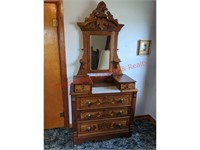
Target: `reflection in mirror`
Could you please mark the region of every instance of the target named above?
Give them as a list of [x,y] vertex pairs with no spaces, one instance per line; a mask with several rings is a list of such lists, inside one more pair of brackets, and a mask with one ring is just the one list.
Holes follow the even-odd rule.
[[91,35],[91,40],[90,44],[91,52],[90,51],[91,57],[91,70],[107,70],[109,69],[110,59],[110,38],[112,37],[105,35]]

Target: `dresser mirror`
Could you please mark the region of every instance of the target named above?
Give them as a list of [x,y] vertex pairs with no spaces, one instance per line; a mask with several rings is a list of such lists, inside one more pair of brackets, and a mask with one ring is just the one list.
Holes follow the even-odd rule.
[[82,32],[83,38],[83,55],[80,61],[80,66],[79,70],[78,75],[85,76],[89,74],[95,73],[105,73],[118,74],[122,74],[121,69],[119,63],[120,63],[120,59],[118,57],[117,53],[118,33],[124,25],[123,24],[119,24],[117,19],[114,19],[113,15],[109,12],[104,2],[100,2],[95,10],[93,10],[89,17],[86,17],[84,22],[78,22],[77,24],[80,28]]
[[110,66],[110,38],[112,37],[105,35],[91,35],[90,38],[90,55],[91,59],[90,60],[91,70],[109,70]]

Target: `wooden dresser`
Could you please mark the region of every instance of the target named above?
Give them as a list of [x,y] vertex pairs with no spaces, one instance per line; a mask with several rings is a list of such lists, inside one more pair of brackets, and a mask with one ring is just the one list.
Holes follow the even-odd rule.
[[[117,53],[117,41],[118,33],[123,26],[122,24],[119,24],[117,20],[113,18],[113,17],[106,7],[106,5],[104,2],[100,2],[97,7],[84,22],[78,23],[78,25],[81,29],[83,34],[83,56],[80,61],[80,68],[78,74],[74,77],[72,85],[71,83],[70,91],[72,103],[72,115],[73,135],[73,139],[74,145],[79,144],[86,141],[108,139],[116,137],[128,137],[132,135],[133,126],[137,92],[137,89],[135,89],[135,81],[126,75],[122,73],[119,63],[120,63]],[[97,47],[94,42],[93,44],[90,39],[93,35],[97,36],[101,36],[101,40],[105,39],[106,43],[105,42],[106,48],[105,49],[109,55],[109,59],[105,62],[109,62],[106,67],[109,69],[99,70],[92,68],[92,63],[94,57],[91,57],[92,52],[90,48]],[[101,47],[98,43],[98,48],[101,52]]]

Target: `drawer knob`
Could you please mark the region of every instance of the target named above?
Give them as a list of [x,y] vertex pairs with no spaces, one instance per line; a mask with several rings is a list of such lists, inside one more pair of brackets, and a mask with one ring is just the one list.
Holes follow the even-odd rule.
[[101,116],[99,112],[96,114],[97,118],[100,118]]
[[89,108],[93,103],[89,101],[88,100],[87,104]]
[[121,128],[122,126],[122,124],[120,123],[112,125],[116,128]]
[[114,112],[112,111],[110,115],[110,116],[114,116]]
[[119,103],[123,103],[124,101],[124,99],[122,98],[117,100],[115,100]]
[[100,105],[101,103],[100,99],[97,100],[97,105]]
[[128,88],[128,89],[132,87],[132,85],[130,84],[128,84],[127,83],[126,88]]
[[119,124],[117,124],[116,128],[117,126],[117,128],[121,128],[122,126],[120,122]]
[[87,129],[87,130],[89,133],[92,129],[93,128],[89,126]]
[[123,115],[123,111],[121,109],[118,113],[119,116],[122,116]]
[[88,132],[92,132],[91,131],[96,129],[96,126],[94,125],[92,126],[88,126],[87,129]]
[[89,113],[87,116],[87,119],[91,119],[91,115]]

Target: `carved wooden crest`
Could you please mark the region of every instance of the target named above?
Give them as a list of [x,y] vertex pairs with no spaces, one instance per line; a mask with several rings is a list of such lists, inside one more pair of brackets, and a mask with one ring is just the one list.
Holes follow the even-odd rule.
[[87,17],[86,17],[84,22],[79,22],[77,23],[79,27],[80,27],[82,31],[106,31],[120,31],[120,29],[124,26],[123,24],[119,24],[117,19],[114,19],[113,16],[108,10],[105,3],[102,0],[97,6],[97,8],[90,14],[89,18]]

